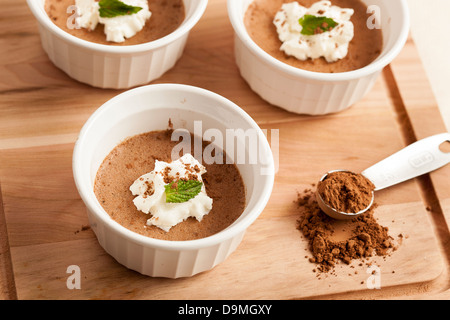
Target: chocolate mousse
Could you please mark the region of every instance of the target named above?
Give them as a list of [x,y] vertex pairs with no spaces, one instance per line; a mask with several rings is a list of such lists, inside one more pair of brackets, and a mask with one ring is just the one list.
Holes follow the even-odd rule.
[[45,9],[49,17],[58,27],[70,34],[84,40],[101,44],[114,45],[133,45],[145,43],[159,39],[175,31],[181,24],[185,17],[185,8],[182,0],[148,0],[148,6],[152,16],[147,21],[142,29],[133,36],[120,43],[117,42],[107,41],[104,31],[104,26],[99,23],[93,31],[83,28],[74,28],[69,26],[68,19],[72,19],[75,12],[67,13],[69,7],[75,5],[75,0],[45,0]]
[[[127,228],[135,232],[149,237],[166,240],[174,240],[178,241],[199,239],[213,235],[230,226],[243,212],[245,205],[245,187],[236,164],[226,164],[225,160],[220,164],[203,164],[207,172],[201,175],[208,196],[212,198],[212,209],[199,221],[191,217],[165,231],[154,225],[150,225],[146,222],[152,217],[151,213],[147,214],[138,210],[133,202],[134,196],[130,190],[130,186],[141,176],[154,170],[156,160],[167,162],[171,162],[171,155],[173,148],[180,142],[171,140],[173,129],[162,131],[154,131],[134,136],[127,139],[114,148],[107,156],[98,170],[94,187],[94,191],[99,202],[110,216],[116,221]],[[191,141],[193,150],[195,141],[193,135]],[[204,148],[209,144],[201,142]]]
[[[354,28],[354,35],[348,46],[348,52],[346,56],[338,61],[328,62],[323,57],[312,59],[301,60],[280,50],[281,43],[274,21],[275,16],[284,4],[293,2],[295,0],[254,0],[249,6],[245,15],[244,22],[247,30],[250,36],[256,44],[273,57],[285,63],[294,67],[310,71],[326,73],[332,73],[345,72],[359,69],[366,66],[376,59],[380,55],[383,45],[382,29],[372,28],[368,28],[367,23],[370,16],[367,12],[367,7],[361,0],[331,0],[332,5],[342,8],[349,8],[355,10],[351,18]],[[308,8],[319,1],[316,0],[296,0],[300,5]]]

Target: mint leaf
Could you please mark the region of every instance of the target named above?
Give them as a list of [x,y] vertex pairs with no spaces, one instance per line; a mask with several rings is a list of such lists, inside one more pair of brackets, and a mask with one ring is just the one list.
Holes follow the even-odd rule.
[[140,7],[127,5],[121,1],[117,0],[100,0],[99,3],[99,11],[100,17],[105,18],[112,18],[118,16],[129,15],[134,14],[138,12],[143,9]]
[[321,16],[308,15],[304,15],[303,17],[299,19],[299,23],[302,27],[301,34],[306,35],[314,35],[320,33],[326,32],[331,30],[339,24],[332,19],[327,17]]
[[190,180],[186,181],[182,180],[177,180],[165,185],[166,203],[182,203],[187,201],[193,198],[199,194],[203,185],[201,181],[195,180]]

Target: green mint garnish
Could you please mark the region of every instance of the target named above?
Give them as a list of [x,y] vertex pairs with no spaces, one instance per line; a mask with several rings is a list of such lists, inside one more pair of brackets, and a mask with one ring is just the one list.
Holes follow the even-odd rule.
[[99,3],[99,11],[100,17],[105,18],[112,18],[118,16],[129,15],[134,14],[138,12],[142,9],[141,7],[133,6],[128,5],[118,0],[100,0]]
[[332,19],[327,17],[310,15],[305,15],[298,20],[302,28],[301,34],[306,35],[313,35],[331,30],[339,24]]
[[182,180],[173,181],[165,186],[166,203],[182,203],[187,201],[193,198],[199,194],[201,190],[202,186],[202,182],[197,180],[190,180],[186,181]]

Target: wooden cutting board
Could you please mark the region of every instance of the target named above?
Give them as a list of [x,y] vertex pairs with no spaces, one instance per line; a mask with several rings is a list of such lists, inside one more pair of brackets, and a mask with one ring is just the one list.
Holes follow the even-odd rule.
[[[0,299],[215,299],[392,298],[413,297],[446,298],[450,297],[448,269],[450,258],[449,238],[450,206],[450,165],[433,173],[377,193],[376,200],[379,205],[375,214],[381,225],[387,226],[392,236],[405,235],[398,250],[388,257],[373,259],[380,271],[381,289],[369,289],[366,284],[370,275],[366,266],[338,264],[334,274],[318,276],[308,258],[307,242],[296,228],[298,213],[294,203],[298,193],[309,187],[326,171],[340,167],[359,172],[416,140],[446,131],[414,44],[410,38],[399,57],[386,69],[366,98],[347,110],[338,114],[316,117],[296,115],[270,105],[253,93],[239,74],[233,57],[233,31],[227,16],[225,0],[210,0],[205,15],[192,31],[184,54],[175,67],[154,83],[180,83],[198,86],[220,94],[236,103],[252,116],[263,129],[279,129],[278,171],[272,196],[264,212],[248,230],[241,245],[227,260],[210,271],[189,278],[173,280],[143,276],[120,265],[101,248],[89,227],[85,209],[73,182],[71,160],[75,140],[83,124],[98,107],[124,90],[104,90],[90,87],[72,80],[52,64],[42,49],[36,23],[24,0],[5,0],[0,17],[0,75],[0,181],[1,185],[0,228]],[[81,289],[69,290],[66,285],[69,265],[79,265],[81,273]]]

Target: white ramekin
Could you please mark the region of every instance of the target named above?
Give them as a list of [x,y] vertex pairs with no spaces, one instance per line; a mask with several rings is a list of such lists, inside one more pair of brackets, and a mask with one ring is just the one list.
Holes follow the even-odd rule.
[[172,33],[164,37],[148,43],[126,46],[112,46],[94,43],[80,39],[64,31],[55,25],[48,16],[44,8],[44,0],[27,0],[28,5],[38,22],[42,45],[52,62],[71,77],[81,82],[97,87],[118,89],[129,88],[147,83],[158,78],[175,65],[182,54],[190,31],[199,20],[205,11],[208,0],[184,0],[186,16],[182,24]]
[[383,50],[379,57],[368,66],[354,71],[335,74],[312,72],[296,68],[281,62],[264,51],[252,40],[246,30],[244,23],[244,16],[247,8],[254,0],[228,0],[228,15],[235,32],[235,59],[242,76],[248,83],[250,87],[266,101],[289,111],[302,114],[319,115],[342,111],[361,99],[371,89],[382,69],[392,61],[399,53],[406,42],[409,30],[409,13],[406,0],[363,0],[364,4],[378,6],[380,15],[384,41]]
[[[82,128],[74,148],[73,157],[73,174],[78,191],[87,208],[90,225],[95,233],[101,246],[120,263],[129,268],[149,276],[174,278],[190,276],[210,269],[225,260],[239,245],[247,228],[262,212],[271,194],[274,181],[274,163],[272,153],[264,133],[246,112],[230,101],[214,93],[197,87],[175,84],[153,84],[129,90],[111,99],[94,112]],[[175,129],[184,128],[200,136],[208,129],[220,130],[226,138],[227,129],[241,129],[245,132],[250,129],[257,134],[259,146],[259,160],[256,164],[248,163],[236,163],[244,182],[246,190],[246,204],[244,212],[232,225],[218,233],[206,238],[187,241],[169,241],[150,238],[133,232],[113,220],[98,202],[93,190],[93,186],[97,170],[106,156],[115,146],[128,137],[149,131],[166,129],[170,117]],[[203,132],[195,132],[194,121],[202,121],[201,125]],[[234,148],[246,147],[245,142],[237,141]],[[248,145],[245,150],[247,160],[249,150]],[[233,151],[236,157],[238,152]]]

